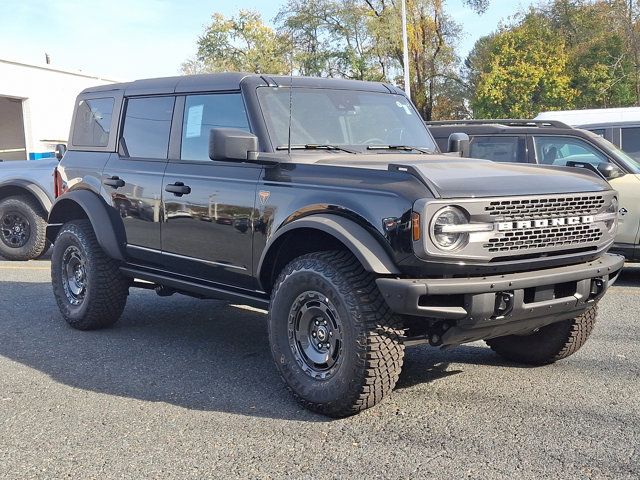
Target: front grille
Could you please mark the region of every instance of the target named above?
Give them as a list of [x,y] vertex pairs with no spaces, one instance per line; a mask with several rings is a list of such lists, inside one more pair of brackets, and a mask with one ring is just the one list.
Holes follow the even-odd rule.
[[604,195],[576,195],[574,196],[556,196],[545,198],[540,198],[505,200],[498,200],[490,202],[485,208],[485,212],[494,217],[501,217],[505,220],[532,219],[571,216],[593,215],[599,212],[605,203]]
[[600,228],[594,225],[573,225],[571,226],[566,226],[543,228],[535,228],[511,231],[502,233],[498,236],[490,239],[483,247],[492,253],[517,251],[557,247],[566,247],[599,242],[603,234]]

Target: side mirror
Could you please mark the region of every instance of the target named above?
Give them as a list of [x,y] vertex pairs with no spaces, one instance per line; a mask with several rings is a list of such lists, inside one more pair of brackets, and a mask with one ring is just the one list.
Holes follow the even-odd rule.
[[63,157],[67,150],[67,148],[65,144],[57,144],[55,147],[55,157],[60,161]]
[[241,129],[223,128],[215,128],[210,130],[209,143],[209,156],[211,160],[230,161],[256,161],[258,158],[258,138],[254,135]]
[[462,157],[466,157],[469,155],[470,145],[470,140],[469,136],[465,133],[454,133],[449,136],[448,143],[448,151],[451,153],[458,153]]
[[621,177],[625,175],[623,171],[616,165],[612,163],[601,163],[596,166],[598,171],[606,180],[610,180]]

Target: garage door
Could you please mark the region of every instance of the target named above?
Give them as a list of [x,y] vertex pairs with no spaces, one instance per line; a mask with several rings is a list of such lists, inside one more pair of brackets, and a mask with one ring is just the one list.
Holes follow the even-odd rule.
[[22,100],[6,97],[0,97],[0,159],[7,160],[27,160],[24,126]]

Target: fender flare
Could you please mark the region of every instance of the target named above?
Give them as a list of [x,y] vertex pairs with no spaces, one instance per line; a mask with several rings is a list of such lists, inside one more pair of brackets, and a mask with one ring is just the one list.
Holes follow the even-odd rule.
[[360,262],[366,270],[377,274],[394,275],[400,274],[398,267],[379,241],[367,230],[352,220],[338,215],[330,214],[314,214],[291,222],[281,228],[271,237],[262,253],[257,270],[258,278],[261,278],[264,262],[275,243],[284,235],[297,229],[306,228],[317,229],[334,237],[347,247]]
[[106,204],[102,199],[92,192],[85,190],[75,190],[64,194],[57,199],[52,208],[49,218],[47,230],[47,239],[53,243],[58,232],[64,223],[73,219],[67,214],[71,208],[78,208],[82,209],[91,223],[98,242],[107,255],[116,260],[125,261],[125,254],[126,236],[122,222],[113,209]]
[[0,188],[9,187],[21,188],[32,194],[40,204],[40,205],[46,213],[50,212],[52,208],[52,201],[48,194],[37,184],[30,181],[18,179],[19,180],[14,180],[0,184]]

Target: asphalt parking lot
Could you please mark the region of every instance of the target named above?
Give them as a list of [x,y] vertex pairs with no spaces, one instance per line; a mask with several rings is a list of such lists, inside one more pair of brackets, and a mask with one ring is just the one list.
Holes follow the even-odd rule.
[[530,369],[503,362],[481,343],[443,351],[421,346],[408,350],[403,374],[395,393],[377,407],[352,418],[334,421],[305,411],[294,402],[277,375],[270,358],[264,315],[213,301],[201,301],[179,296],[161,298],[149,291],[132,291],[124,316],[113,329],[88,333],[71,330],[61,319],[51,293],[48,260],[21,263],[0,262],[0,478],[283,478],[587,478],[638,479],[640,468],[640,265],[630,266],[602,303],[598,326],[588,344],[573,357],[549,367]]

